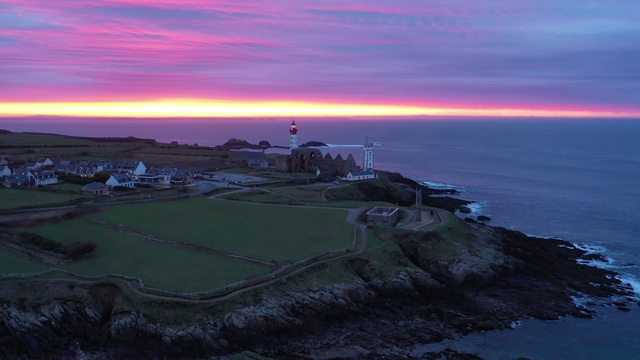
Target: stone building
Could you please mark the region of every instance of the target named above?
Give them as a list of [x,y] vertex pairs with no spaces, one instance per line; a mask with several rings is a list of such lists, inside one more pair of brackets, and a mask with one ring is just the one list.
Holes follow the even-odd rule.
[[398,219],[399,209],[394,207],[376,207],[367,212],[367,225],[378,226],[384,226],[391,227],[395,225]]

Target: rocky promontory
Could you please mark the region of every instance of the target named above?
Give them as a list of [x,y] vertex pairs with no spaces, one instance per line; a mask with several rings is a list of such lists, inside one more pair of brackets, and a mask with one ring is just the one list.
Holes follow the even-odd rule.
[[[399,232],[381,228],[372,231],[369,241],[378,241],[380,250],[317,265],[313,269],[232,299],[208,303],[163,301],[149,298],[136,304],[130,289],[111,283],[98,284],[29,282],[5,284],[0,294],[5,301],[0,310],[0,357],[73,358],[84,355],[94,358],[229,358],[318,359],[411,359],[410,349],[415,345],[440,341],[460,333],[507,328],[515,321],[527,318],[554,319],[567,315],[590,317],[592,311],[575,304],[573,297],[588,296],[612,302],[631,293],[611,272],[579,263],[580,258],[593,260],[594,256],[564,241],[533,238],[518,232],[479,224],[458,221],[437,232]],[[36,288],[53,296],[49,301],[27,301],[19,294],[30,294]],[[444,351],[433,358],[474,359],[473,355]]]

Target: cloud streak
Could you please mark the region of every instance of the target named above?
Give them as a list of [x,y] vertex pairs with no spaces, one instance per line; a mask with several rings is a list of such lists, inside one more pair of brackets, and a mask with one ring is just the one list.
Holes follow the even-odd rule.
[[562,109],[640,112],[640,25],[634,18],[640,11],[640,3],[628,0],[598,1],[516,1],[496,0],[479,2],[468,0],[432,1],[402,0],[342,1],[252,1],[84,0],[62,0],[54,2],[31,0],[4,0],[0,9],[0,102],[149,101],[166,98],[222,99],[256,101],[307,101],[494,108]]

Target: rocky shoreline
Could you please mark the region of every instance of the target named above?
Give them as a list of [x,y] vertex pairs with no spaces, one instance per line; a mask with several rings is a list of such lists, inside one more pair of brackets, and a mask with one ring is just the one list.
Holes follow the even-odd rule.
[[[374,257],[359,256],[333,264],[324,264],[290,281],[256,291],[238,301],[236,308],[216,316],[204,317],[182,326],[167,326],[140,311],[119,311],[118,302],[127,301],[124,291],[113,284],[95,285],[91,287],[74,286],[73,295],[63,299],[53,299],[40,305],[7,303],[0,308],[0,358],[74,358],[82,357],[102,359],[125,358],[190,358],[259,359],[263,357],[277,359],[412,359],[410,350],[414,345],[437,342],[457,334],[507,328],[515,321],[528,318],[555,319],[567,315],[590,317],[593,311],[575,304],[572,297],[589,296],[623,306],[632,294],[612,272],[578,263],[578,259],[594,259],[598,255],[588,254],[565,241],[533,238],[515,231],[460,221],[468,239],[447,261],[433,256],[433,246],[451,240],[437,233],[398,233],[389,239],[400,249],[389,254],[394,270],[384,266]],[[327,271],[345,272],[347,281],[315,282],[309,281]],[[441,353],[424,355],[440,359],[478,359],[475,355],[446,350]],[[190,305],[165,303],[167,312]]]

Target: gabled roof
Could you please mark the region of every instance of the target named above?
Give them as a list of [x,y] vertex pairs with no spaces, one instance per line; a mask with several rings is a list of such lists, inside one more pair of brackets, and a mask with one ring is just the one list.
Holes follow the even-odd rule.
[[131,182],[134,180],[127,174],[114,174],[112,175],[111,175],[118,183]]
[[108,187],[106,184],[98,182],[93,182],[86,185],[81,189],[84,190],[99,190],[104,189]]

